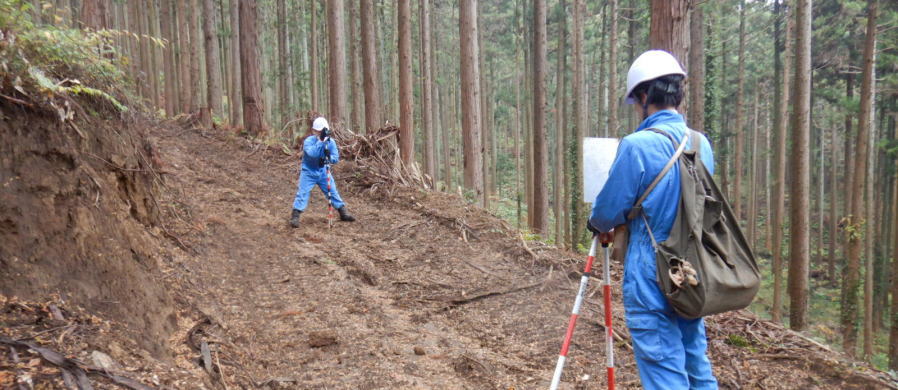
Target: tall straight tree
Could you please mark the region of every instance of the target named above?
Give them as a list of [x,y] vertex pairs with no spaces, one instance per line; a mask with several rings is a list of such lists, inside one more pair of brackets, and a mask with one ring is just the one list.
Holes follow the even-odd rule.
[[866,183],[867,162],[869,136],[873,120],[875,54],[876,46],[876,25],[878,0],[868,0],[867,28],[864,46],[862,80],[860,96],[860,110],[858,118],[858,130],[852,182],[852,189],[855,193],[851,198],[848,232],[848,258],[847,271],[844,277],[842,287],[844,295],[841,320],[844,351],[851,356],[855,355],[857,336],[856,322],[858,314],[858,301],[860,257],[865,240],[871,239],[865,231],[865,207],[863,193]]
[[[898,296],[898,277],[893,276],[891,282],[890,290],[892,295],[889,340],[889,348],[888,352],[889,360],[889,370],[898,370],[898,299],[893,299]],[[894,244],[892,250],[892,260],[891,271],[892,275],[898,275],[898,177],[893,178],[893,190],[895,194],[892,207],[893,219],[893,226],[892,239]],[[895,168],[896,176],[898,176],[898,159]]]
[[582,141],[586,134],[588,115],[586,100],[586,81],[584,77],[584,62],[583,49],[584,31],[583,20],[586,8],[583,0],[574,0],[572,17],[573,43],[572,47],[573,55],[573,103],[574,135],[569,142],[569,153],[572,157],[570,173],[570,206],[571,222],[570,248],[576,248],[580,241],[583,222],[582,218],[581,181],[581,169],[583,162]]
[[421,90],[422,98],[421,111],[422,125],[424,132],[424,162],[425,172],[432,180],[436,181],[436,157],[433,114],[433,77],[431,60],[432,56],[431,49],[431,33],[429,0],[420,0],[419,7],[420,15],[421,59],[422,86]]
[[704,32],[704,26],[703,5],[698,5],[693,8],[691,13],[689,25],[690,33],[690,43],[688,64],[689,84],[689,88],[688,123],[691,128],[704,132],[705,128],[704,118],[705,114],[705,92],[704,87],[706,82],[705,77]]
[[[773,154],[774,166],[772,225],[773,231],[773,243],[772,247],[774,288],[772,318],[776,322],[782,322],[782,275],[783,261],[782,240],[784,235],[783,222],[785,210],[785,189],[787,145],[787,124],[790,90],[789,86],[791,61],[781,59],[785,55],[791,52],[791,19],[785,11],[785,0],[778,0],[776,4],[775,33],[775,81],[776,85],[774,99],[775,110],[774,115],[775,150]],[[783,29],[785,23],[785,40]]]
[[838,225],[837,206],[839,198],[838,194],[837,185],[838,160],[837,145],[838,135],[839,131],[836,126],[831,127],[830,166],[830,190],[829,223],[828,275],[829,279],[834,287],[837,279],[836,274],[836,248],[838,241],[837,237]]
[[381,119],[380,84],[378,73],[377,47],[376,36],[374,6],[374,0],[361,0],[361,25],[364,86],[366,132],[371,132],[376,131],[383,123]]
[[478,47],[477,15],[478,5],[477,0],[461,0],[459,6],[459,24],[461,80],[462,128],[464,163],[464,179],[465,187],[472,191],[477,202],[482,204],[482,199],[484,191],[482,149],[481,138],[480,75],[480,63]]
[[344,12],[343,0],[327,0],[328,32],[329,102],[329,121],[332,126],[341,129],[346,120],[346,108],[347,102],[346,95],[347,75],[346,66]]
[[203,75],[201,70],[202,62],[201,55],[203,51],[202,27],[200,20],[200,9],[198,0],[186,0],[189,4],[188,9],[190,36],[191,34],[190,47],[190,54],[191,58],[190,62],[191,82],[191,88],[193,89],[190,113],[200,113],[202,118],[201,110],[204,108],[206,102],[203,101]]
[[277,0],[276,8],[277,24],[278,60],[278,69],[276,73],[278,81],[278,112],[280,116],[278,119],[281,124],[287,123],[289,119],[289,110],[288,67],[289,49],[287,45],[287,30],[286,7],[285,0]]
[[349,32],[348,36],[350,40],[350,80],[352,88],[350,93],[352,114],[351,117],[351,128],[362,128],[363,106],[362,78],[361,69],[360,36],[358,28],[359,24],[359,1],[350,1],[349,20],[347,27]]
[[233,127],[242,122],[241,86],[240,49],[239,26],[239,17],[238,4],[239,0],[229,0],[230,28],[230,44],[231,48],[229,53],[231,62],[230,69],[231,86],[229,92],[230,123]]
[[809,159],[811,60],[811,38],[812,0],[798,0],[796,6],[796,40],[795,47],[796,65],[793,89],[795,96],[793,100],[792,126],[793,130],[791,152],[793,172],[791,181],[790,202],[790,256],[789,279],[790,311],[790,328],[799,331],[804,330],[808,323],[808,292],[810,256],[809,249],[809,186],[810,182]]
[[257,136],[262,136],[266,132],[263,116],[263,102],[261,96],[262,86],[259,65],[257,23],[257,5],[255,0],[239,0],[239,6],[241,70],[243,106],[244,129],[250,134]]
[[318,39],[317,6],[318,0],[310,0],[310,30],[309,37],[311,70],[310,68],[310,91],[311,109],[314,111],[320,111],[319,80],[319,75],[320,71],[319,66]]
[[532,204],[528,211],[533,215],[531,228],[534,232],[545,235],[548,231],[547,211],[548,207],[547,164],[546,120],[545,116],[546,106],[546,77],[547,51],[546,47],[547,33],[546,15],[547,11],[545,0],[533,0],[533,51],[532,55],[533,63],[532,91],[533,121],[533,195]]
[[411,39],[411,21],[410,0],[398,0],[398,15],[399,21],[398,25],[399,77],[400,135],[400,155],[404,164],[411,166],[415,161],[414,144],[414,126],[413,119],[414,115],[412,103],[412,88]]
[[206,124],[211,127],[213,116],[218,115],[222,113],[222,85],[221,80],[219,43],[217,37],[218,25],[217,27],[218,14],[213,0],[202,0],[204,13],[203,24],[206,59],[205,63],[207,78],[207,98],[208,116],[204,115],[203,119],[208,121]]
[[105,19],[103,16],[103,9],[100,7],[105,7],[103,0],[83,0],[81,6],[81,23],[83,28],[98,30],[106,27],[105,24]]
[[608,79],[607,91],[608,109],[606,136],[610,137],[614,137],[618,136],[618,102],[621,100],[617,94],[617,87],[618,23],[617,10],[618,4],[618,0],[609,0],[609,12],[608,17],[610,21],[608,69],[607,71]]
[[673,54],[680,63],[685,65],[688,57],[690,39],[689,16],[690,0],[651,0],[651,23],[649,35],[650,47],[654,49],[663,49]]
[[734,131],[735,135],[734,175],[733,188],[733,194],[731,198],[736,219],[740,221],[743,219],[741,211],[743,200],[742,196],[743,162],[745,110],[744,88],[745,80],[745,45],[746,41],[745,26],[745,15],[746,7],[745,0],[740,0],[740,5],[739,42],[736,104],[735,125]]
[[566,0],[561,0],[560,5],[557,59],[556,96],[555,124],[556,128],[555,139],[555,163],[553,176],[555,229],[555,243],[562,248],[565,242],[563,238],[564,214],[565,197],[563,183],[566,175],[564,161],[565,132],[568,128],[566,110],[566,77],[567,54],[566,50],[567,32],[567,19]]
[[180,83],[179,88],[179,113],[190,113],[190,106],[192,98],[191,94],[196,92],[192,90],[192,85],[190,67],[190,32],[188,20],[188,5],[186,1],[173,1],[177,4],[176,13],[176,24],[178,28],[178,48]]
[[165,90],[164,99],[164,108],[167,116],[174,116],[177,104],[177,88],[176,81],[174,43],[174,35],[172,29],[172,5],[171,0],[160,0],[160,17],[162,37],[167,43],[163,51],[164,60],[163,61]]

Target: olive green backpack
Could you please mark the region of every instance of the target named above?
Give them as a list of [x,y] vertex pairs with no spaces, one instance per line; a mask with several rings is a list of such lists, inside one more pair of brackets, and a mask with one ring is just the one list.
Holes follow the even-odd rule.
[[[670,304],[680,316],[691,319],[744,308],[752,302],[760,286],[760,273],[753,254],[724,195],[719,189],[699,156],[701,137],[698,132],[688,130],[680,142],[663,130],[653,128],[648,130],[664,135],[672,141],[676,150],[675,154],[638,200],[628,215],[629,219],[642,218],[650,235],[656,255],[657,271],[657,282]],[[642,202],[668,172],[675,162],[679,164],[681,194],[676,217],[668,238],[663,242],[657,243],[641,206]],[[686,151],[686,144],[690,137],[692,147]]]

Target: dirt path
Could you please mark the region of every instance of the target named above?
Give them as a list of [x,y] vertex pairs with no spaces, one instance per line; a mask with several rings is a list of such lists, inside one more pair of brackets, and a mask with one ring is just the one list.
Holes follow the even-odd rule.
[[[272,378],[292,378],[300,388],[541,388],[551,372],[575,287],[562,272],[539,265],[513,241],[486,230],[466,232],[464,237],[442,216],[421,214],[422,209],[435,213],[450,198],[422,193],[413,201],[400,194],[395,202],[363,193],[340,179],[353,176],[349,166],[336,172],[347,205],[360,221],[353,223],[338,223],[332,231],[327,229],[324,197],[316,191],[298,229],[290,229],[286,223],[295,187],[298,163],[280,153],[265,153],[191,132],[175,137],[165,135],[159,139],[170,191],[167,206],[176,233],[191,250],[176,252],[170,263],[184,281],[180,294],[219,324],[240,357],[230,357],[246,369],[235,379],[259,383]],[[573,349],[569,380],[600,373],[603,351],[597,343],[598,298],[593,298]],[[336,344],[316,348],[309,345],[310,337],[335,336]],[[622,381],[635,379],[628,357],[620,359]],[[452,303],[469,297],[530,286],[517,292],[498,294],[466,303]],[[583,366],[588,355],[593,364]]]
[[[157,139],[166,174],[167,194],[163,206],[169,231],[178,240],[162,257],[176,300],[184,307],[180,332],[172,339],[183,365],[194,365],[199,352],[184,344],[208,342],[225,371],[222,385],[259,386],[311,389],[537,389],[547,387],[577,284],[574,254],[539,247],[538,260],[522,249],[519,239],[507,235],[498,220],[476,209],[463,207],[453,196],[400,189],[390,195],[350,184],[361,174],[348,162],[335,170],[342,194],[359,221],[327,229],[324,198],[316,191],[298,230],[287,226],[299,162],[279,151],[260,150],[242,139],[182,130],[169,130]],[[733,373],[724,334],[708,331],[718,339],[711,342],[711,352],[723,387],[793,388],[807,378],[808,388],[864,388],[842,378],[821,379],[812,371],[795,377],[795,369],[811,370],[811,362],[751,362],[759,369]],[[604,348],[599,324],[600,292],[591,289],[571,352],[564,380],[566,388],[604,389]],[[619,389],[639,387],[624,327],[619,328],[625,340],[616,344]],[[616,307],[616,322],[623,325],[620,308]],[[793,376],[798,382],[778,381]]]

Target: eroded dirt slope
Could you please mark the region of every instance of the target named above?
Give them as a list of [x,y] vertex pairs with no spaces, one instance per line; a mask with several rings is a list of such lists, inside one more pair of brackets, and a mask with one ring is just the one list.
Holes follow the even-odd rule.
[[[324,198],[316,191],[298,230],[286,225],[299,170],[297,156],[263,147],[220,130],[198,130],[170,123],[151,127],[152,165],[164,184],[151,222],[132,210],[128,191],[114,198],[115,179],[146,169],[116,149],[90,164],[76,161],[73,178],[24,179],[3,195],[23,205],[57,198],[50,217],[0,218],[0,234],[31,238],[0,249],[0,254],[39,253],[41,242],[51,239],[84,242],[78,265],[96,258],[125,266],[140,266],[144,273],[111,269],[100,273],[102,296],[114,310],[103,310],[53,295],[54,289],[35,288],[37,302],[0,295],[0,387],[62,388],[66,373],[30,344],[60,352],[88,372],[94,388],[116,388],[111,373],[160,389],[546,389],[553,369],[579,278],[582,256],[527,241],[502,221],[452,195],[393,185],[380,173],[350,161],[339,164],[335,172],[343,195],[359,222],[327,228]],[[886,375],[850,361],[812,341],[744,311],[708,318],[709,353],[722,389],[863,389],[896,388]],[[594,280],[583,309],[563,380],[565,389],[605,389],[603,329],[598,323],[602,307],[598,280]],[[616,358],[618,388],[640,388],[622,313],[619,287],[615,288]],[[79,146],[47,151],[40,140],[8,148],[14,155],[40,159],[49,178],[56,157],[64,169]],[[19,284],[38,283],[78,272],[54,267],[53,257],[33,255],[34,263],[52,271],[46,275],[15,267]],[[99,166],[107,169],[99,204],[90,178]],[[130,248],[153,262],[122,262],[134,256],[120,242],[143,242]],[[1,129],[24,139],[34,136],[8,123]],[[71,218],[83,212],[102,223],[95,227]],[[157,298],[133,299],[147,289],[166,297],[162,306]],[[142,323],[164,324],[166,332],[143,331]],[[67,224],[37,222],[69,215]],[[620,285],[620,266],[613,265],[614,286]],[[80,276],[81,289],[98,288]],[[104,368],[104,355],[114,362]],[[91,232],[82,236],[64,230]],[[126,290],[118,295],[109,286]],[[60,284],[59,290],[77,291]],[[10,168],[25,172],[22,164]]]
[[[194,364],[204,341],[210,347],[212,360],[220,359],[212,374],[218,386],[230,385],[322,389],[418,388],[423,389],[537,389],[547,387],[577,284],[580,256],[531,243],[529,249],[497,219],[477,209],[465,206],[454,196],[380,185],[373,188],[365,170],[349,162],[338,165],[336,173],[344,198],[359,221],[327,229],[324,198],[316,191],[298,230],[286,225],[298,173],[298,158],[216,132],[173,129],[158,136],[169,193],[162,210],[173,237],[164,255],[166,281],[183,307],[181,330],[172,340],[178,347],[182,365]],[[798,337],[742,313],[709,319],[710,351],[722,388],[876,388],[887,386]],[[602,295],[592,288],[577,330],[563,382],[570,388],[604,389],[604,348],[598,323]],[[616,346],[619,388],[638,388],[638,380],[619,305],[614,316],[621,338]],[[733,333],[748,342],[733,346]],[[619,269],[612,270],[619,286]]]

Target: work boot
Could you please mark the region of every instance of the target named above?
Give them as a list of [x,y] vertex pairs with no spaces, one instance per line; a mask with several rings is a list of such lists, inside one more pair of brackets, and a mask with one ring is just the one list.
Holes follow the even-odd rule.
[[296,228],[300,227],[300,216],[302,212],[302,211],[293,208],[291,217],[290,222],[291,227]]
[[355,218],[347,212],[345,206],[338,209],[337,210],[339,213],[340,219],[341,221],[350,222],[354,222]]

